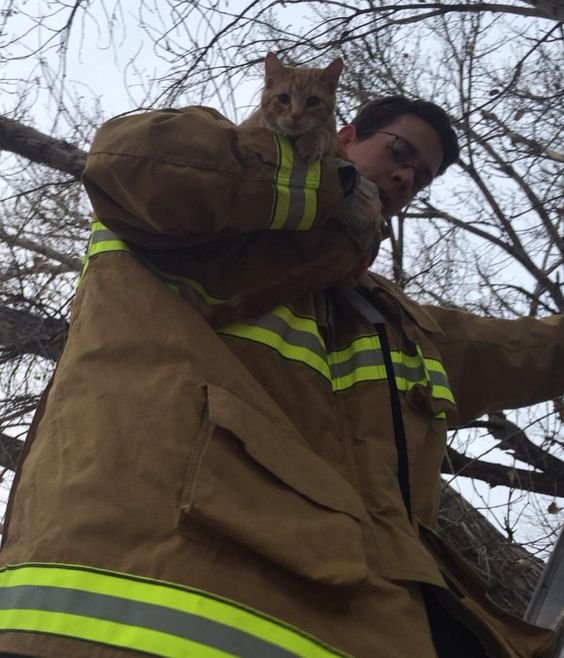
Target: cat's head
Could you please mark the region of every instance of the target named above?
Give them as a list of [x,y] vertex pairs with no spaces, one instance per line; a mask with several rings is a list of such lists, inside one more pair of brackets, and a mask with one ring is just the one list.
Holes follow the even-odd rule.
[[261,99],[261,107],[265,123],[273,130],[288,136],[296,136],[315,130],[328,124],[334,115],[338,82],[343,66],[343,61],[340,57],[336,59],[324,69],[312,68],[297,68],[284,66],[274,53],[268,53],[265,59],[265,83]]

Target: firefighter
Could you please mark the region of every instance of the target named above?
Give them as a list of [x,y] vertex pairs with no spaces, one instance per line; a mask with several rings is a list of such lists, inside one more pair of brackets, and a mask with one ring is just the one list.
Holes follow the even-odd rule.
[[434,532],[447,427],[463,425],[482,414],[550,399],[564,392],[564,318],[502,320],[480,317],[456,310],[418,305],[382,276],[366,272],[355,285],[322,285],[254,316],[244,317],[214,329],[204,311],[280,277],[316,257],[329,234],[358,235],[358,223],[366,225],[368,204],[374,227],[370,252],[374,253],[385,222],[457,159],[458,143],[444,111],[432,103],[393,97],[370,102],[338,135],[346,161],[301,162],[287,140],[263,128],[242,130],[209,107],[157,111],[114,119],[100,127],[87,160],[83,181],[96,217],[73,308],[67,344],[35,416],[11,493],[0,561],[0,652],[43,658],[123,658],[136,655],[209,658],[372,658],[439,657],[549,658],[553,634],[512,617],[491,604],[480,581]]

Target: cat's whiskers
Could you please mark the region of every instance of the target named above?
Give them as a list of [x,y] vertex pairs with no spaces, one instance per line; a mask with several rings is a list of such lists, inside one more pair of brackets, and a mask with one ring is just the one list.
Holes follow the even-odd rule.
[[261,126],[292,139],[299,156],[307,162],[312,162],[330,154],[337,154],[337,138],[335,116],[336,94],[338,82],[343,65],[341,58],[335,60],[325,68],[297,68],[284,66],[272,52],[265,57],[265,85],[262,93],[260,106],[249,119],[243,122],[242,126]]

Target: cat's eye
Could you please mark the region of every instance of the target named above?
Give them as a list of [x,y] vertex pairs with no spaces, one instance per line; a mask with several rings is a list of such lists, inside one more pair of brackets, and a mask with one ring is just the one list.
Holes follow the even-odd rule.
[[283,93],[278,95],[278,100],[281,104],[286,105],[288,105],[291,101],[289,94]]
[[306,102],[306,106],[311,108],[316,107],[320,104],[321,101],[319,97],[315,96],[311,96],[307,98]]

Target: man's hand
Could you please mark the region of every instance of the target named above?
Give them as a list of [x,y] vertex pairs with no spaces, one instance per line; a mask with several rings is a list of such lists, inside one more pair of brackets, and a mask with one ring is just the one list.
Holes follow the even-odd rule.
[[333,218],[338,227],[350,237],[359,249],[359,276],[369,267],[376,257],[385,227],[385,221],[381,213],[381,204],[378,187],[360,174],[351,162],[339,160],[339,171],[346,196]]

